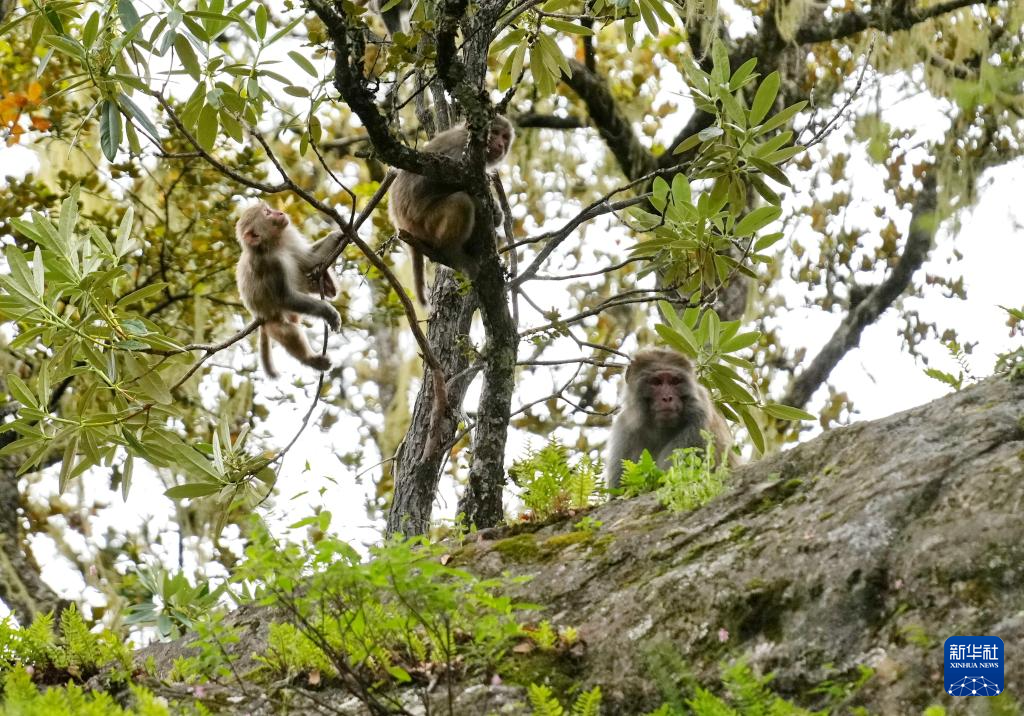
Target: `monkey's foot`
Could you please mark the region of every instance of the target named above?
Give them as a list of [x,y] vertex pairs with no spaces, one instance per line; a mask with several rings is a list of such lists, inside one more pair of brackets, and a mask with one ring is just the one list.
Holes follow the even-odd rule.
[[332,364],[329,358],[323,355],[317,355],[310,358],[308,362],[308,365],[320,371],[326,371],[331,369]]

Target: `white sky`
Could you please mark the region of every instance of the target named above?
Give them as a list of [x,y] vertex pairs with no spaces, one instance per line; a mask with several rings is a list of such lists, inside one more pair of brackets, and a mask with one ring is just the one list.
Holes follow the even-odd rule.
[[[934,288],[905,302],[925,319],[956,331],[962,343],[978,342],[970,364],[976,376],[989,375],[996,354],[1018,345],[1021,339],[1011,337],[998,304],[1020,308],[1023,296],[1019,276],[1024,254],[1019,227],[1024,223],[1022,161],[988,172],[977,205],[963,216],[957,237],[948,236],[945,224],[927,266],[916,277],[919,285],[924,272],[965,275],[967,301],[942,298]],[[333,530],[357,544],[377,541],[381,524],[368,519],[363,505],[381,471],[371,469],[357,482],[356,475],[334,456],[360,448],[353,444],[358,420],[344,414],[327,436],[318,429],[316,417],[284,462],[276,498],[263,515],[277,533],[287,532],[286,525],[308,515],[313,506],[322,505],[334,513]],[[902,351],[896,311],[890,311],[863,333],[860,346],[847,354],[829,380],[849,394],[857,406],[856,420],[878,418],[944,395],[948,388],[925,376],[921,363]],[[110,504],[91,525],[93,547],[99,545],[107,528],[121,530],[144,524],[162,536],[152,549],[169,567],[176,564],[178,548],[171,502],[160,495],[165,488],[154,475],[137,464],[132,492],[126,503],[106,489],[107,474],[91,470],[71,492],[82,490],[86,505],[96,498]],[[944,120],[935,103],[924,94],[908,100],[895,86],[864,94],[885,108],[885,119],[896,126],[915,130],[915,144],[942,134]],[[782,338],[789,345],[807,347],[809,361],[835,328],[842,316],[803,308],[803,289],[790,286],[786,295],[791,309],[778,319]],[[852,201],[845,220],[855,226],[879,226],[871,213],[882,192],[877,168],[865,161],[862,148],[854,148],[849,170]],[[39,536],[32,543],[46,580],[67,597],[102,604],[101,592],[86,585],[55,551],[51,540]],[[285,438],[268,441],[267,448],[280,447],[289,438],[310,402],[308,395],[274,408],[268,431]],[[29,148],[0,148],[0,173],[17,174],[37,167],[38,159]],[[929,340],[921,348],[935,367],[956,374],[959,368],[937,341]],[[542,287],[532,283],[531,293],[543,307],[564,302],[564,289],[554,282]],[[515,406],[546,394],[558,380],[549,381],[535,380],[520,386]],[[455,507],[455,486],[445,480],[434,517],[453,515]],[[548,436],[530,436],[511,431],[508,450],[509,462],[529,443],[540,445]],[[31,491],[35,499],[46,500],[57,490],[55,471],[38,480]],[[568,341],[554,348],[545,358],[579,356],[576,346]],[[664,68],[665,91],[681,91],[675,70]],[[231,357],[219,361],[255,361],[248,342]],[[523,325],[543,322],[523,305]],[[298,368],[282,354],[278,363],[284,372]],[[903,211],[894,215],[900,230],[905,230],[908,216]],[[620,231],[610,237],[625,247],[631,240]],[[258,376],[257,392],[266,393],[272,385]],[[964,259],[950,265],[954,242]],[[53,527],[69,539],[76,539],[57,520]],[[678,127],[668,124],[662,131],[664,138],[673,135]],[[831,137],[832,143],[845,143],[842,130]],[[75,548],[87,552],[91,546],[81,538]],[[332,340],[332,355],[343,339]],[[680,112],[675,124],[684,122],[687,114]],[[811,411],[820,408],[821,390]],[[309,472],[302,470],[307,462],[314,468]],[[601,223],[594,231],[608,232]],[[377,461],[368,457],[364,468]],[[469,397],[474,401],[478,384]]]

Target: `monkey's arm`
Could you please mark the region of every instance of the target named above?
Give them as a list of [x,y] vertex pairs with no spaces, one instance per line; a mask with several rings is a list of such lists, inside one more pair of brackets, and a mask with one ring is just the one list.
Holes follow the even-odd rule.
[[340,316],[335,308],[325,301],[319,300],[289,289],[282,302],[282,308],[289,311],[317,317],[325,320],[334,331],[340,331]]
[[332,268],[325,263],[333,252],[342,236],[342,232],[335,231],[304,249],[298,257],[298,265],[303,274],[309,278],[307,291],[316,294],[321,290],[320,273],[322,269],[323,281],[322,288],[325,296],[332,298],[337,295],[337,280]]
[[[641,436],[637,435],[623,419],[624,415],[619,417],[613,426],[609,444],[606,468],[606,483],[608,488],[613,489],[619,488],[623,471],[622,461],[626,459],[635,460],[643,449]],[[641,446],[639,450],[635,449],[637,445]]]
[[343,235],[341,231],[334,231],[323,238],[310,245],[303,258],[304,263],[308,264],[302,267],[306,270],[314,268],[326,261],[337,246]]

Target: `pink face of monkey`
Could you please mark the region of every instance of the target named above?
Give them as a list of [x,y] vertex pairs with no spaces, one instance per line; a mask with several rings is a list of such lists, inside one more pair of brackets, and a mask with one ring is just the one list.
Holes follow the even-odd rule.
[[687,376],[680,371],[668,369],[664,369],[640,375],[643,382],[642,391],[646,394],[651,413],[659,423],[671,424],[679,418],[686,406],[687,399],[692,400],[693,390]]
[[274,242],[280,238],[282,232],[289,224],[288,216],[284,212],[273,209],[265,203],[261,203],[250,207],[244,211],[236,226],[236,235],[240,243],[244,246],[256,247],[269,242]]
[[508,120],[502,117],[498,117],[492,123],[489,132],[487,144],[487,162],[490,167],[503,159],[507,154],[514,139],[514,131]]

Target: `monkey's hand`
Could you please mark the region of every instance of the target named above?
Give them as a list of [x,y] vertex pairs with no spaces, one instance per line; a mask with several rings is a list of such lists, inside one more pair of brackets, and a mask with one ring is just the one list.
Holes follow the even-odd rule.
[[317,264],[307,275],[309,292],[314,294],[322,292],[325,297],[330,298],[334,298],[337,294],[337,287],[330,266],[322,264]]
[[336,309],[331,304],[322,301],[323,311],[322,317],[334,332],[339,332],[341,328],[340,315]]

